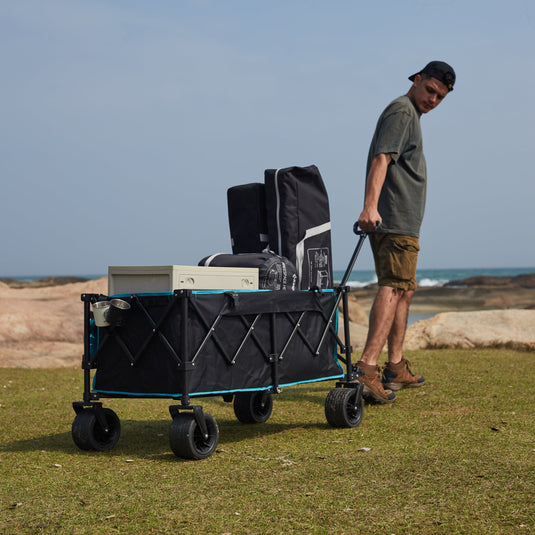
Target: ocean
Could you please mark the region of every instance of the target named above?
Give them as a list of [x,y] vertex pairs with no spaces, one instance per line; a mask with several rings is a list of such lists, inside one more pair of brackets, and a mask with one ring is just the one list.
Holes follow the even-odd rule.
[[[441,286],[450,281],[459,280],[475,276],[509,277],[529,273],[535,273],[535,267],[529,267],[525,268],[469,268],[447,269],[422,269],[417,271],[417,282],[420,287],[426,287]],[[355,287],[364,287],[370,284],[377,282],[377,278],[373,270],[360,270],[355,267],[348,281],[348,286]],[[30,281],[40,279],[51,275],[37,275],[35,276],[13,276],[8,278],[24,281]],[[335,283],[339,283],[345,272],[344,270],[334,270],[333,276]],[[108,275],[104,274],[84,274],[75,276],[88,279],[95,279]],[[54,276],[65,276],[64,274]]]
[[[535,273],[535,267],[529,268],[470,268],[448,269],[425,269],[417,270],[417,282],[419,287],[435,287],[442,286],[448,282],[454,281],[476,276],[510,277],[522,274]],[[353,287],[364,287],[370,284],[378,282],[374,270],[369,271],[354,269],[348,281],[348,286]],[[334,270],[334,282],[340,283],[345,272],[342,270]]]

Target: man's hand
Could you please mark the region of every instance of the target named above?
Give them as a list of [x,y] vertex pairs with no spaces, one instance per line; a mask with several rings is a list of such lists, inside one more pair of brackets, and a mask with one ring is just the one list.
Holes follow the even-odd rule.
[[382,219],[379,213],[376,209],[371,209],[365,208],[360,215],[358,220],[358,224],[361,229],[365,231],[373,231],[381,222],[382,224]]

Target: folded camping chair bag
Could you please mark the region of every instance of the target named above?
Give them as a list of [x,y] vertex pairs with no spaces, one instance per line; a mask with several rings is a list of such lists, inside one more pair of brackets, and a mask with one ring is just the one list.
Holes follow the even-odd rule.
[[232,187],[227,190],[227,201],[232,250],[233,254],[262,252],[268,245],[268,234],[266,214],[265,187],[263,183],[251,183]]
[[288,258],[296,267],[301,291],[312,287],[325,288],[333,288],[332,267],[331,228],[328,195],[319,171],[315,164],[307,167],[293,167],[265,170],[266,201],[269,241],[270,249],[281,256]]
[[259,272],[259,289],[280,290],[298,290],[298,284],[296,268],[288,259],[270,252],[265,252],[261,253],[255,253],[227,254],[221,253],[210,256],[203,259],[199,262],[199,266],[231,267],[258,268]]

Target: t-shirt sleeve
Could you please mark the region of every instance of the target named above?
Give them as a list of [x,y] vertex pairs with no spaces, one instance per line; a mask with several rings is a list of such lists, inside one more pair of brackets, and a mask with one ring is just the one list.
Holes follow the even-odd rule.
[[373,157],[382,153],[389,154],[395,163],[400,155],[409,135],[410,115],[404,111],[392,111],[384,115],[380,123],[375,144]]

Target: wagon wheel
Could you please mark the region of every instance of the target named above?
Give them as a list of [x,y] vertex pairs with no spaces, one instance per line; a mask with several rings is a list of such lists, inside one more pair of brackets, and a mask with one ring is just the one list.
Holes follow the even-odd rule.
[[243,423],[262,423],[267,421],[271,415],[273,407],[273,401],[271,392],[261,391],[253,392],[240,392],[235,395],[233,408],[236,416],[239,421]]
[[329,424],[334,427],[357,427],[361,422],[363,415],[364,405],[364,401],[357,388],[335,388],[329,392],[325,402],[325,415]]
[[174,417],[170,427],[170,445],[173,452],[177,457],[196,460],[204,459],[212,455],[217,447],[219,439],[219,431],[218,426],[214,418],[208,413],[204,413],[207,430],[207,436],[204,436],[194,414],[190,413],[180,413]]
[[[119,439],[121,428],[119,418],[113,410],[107,408],[101,409],[90,409],[81,410],[76,416],[72,425],[72,436],[73,440],[78,447],[83,450],[90,450],[103,451],[111,449],[116,445]],[[99,410],[103,421],[96,415]]]

